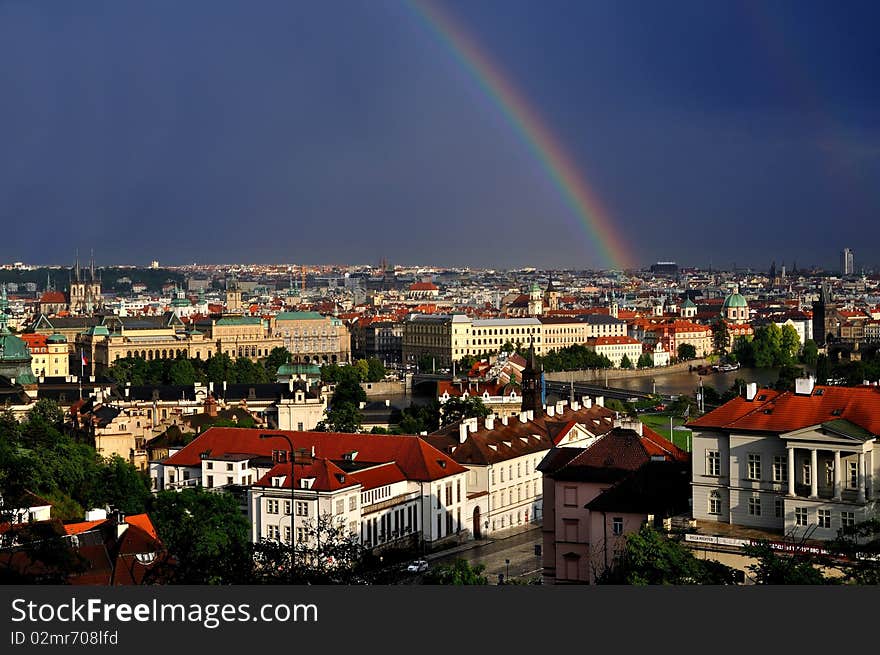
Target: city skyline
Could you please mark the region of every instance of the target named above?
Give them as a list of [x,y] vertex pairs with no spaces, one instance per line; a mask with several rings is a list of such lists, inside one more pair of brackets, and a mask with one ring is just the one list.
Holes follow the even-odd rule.
[[[878,60],[871,30],[879,10],[871,3],[850,3],[845,9],[814,3],[647,6],[612,3],[554,4],[476,2],[266,3],[258,10],[240,3],[157,3],[148,6],[60,5],[7,4],[0,9],[0,55],[19,64],[2,72],[12,100],[0,107],[4,152],[0,157],[0,216],[8,230],[0,259],[69,262],[73,244],[93,246],[100,266],[125,260],[183,265],[193,261],[303,262],[374,262],[503,268],[642,268],[664,259],[701,267],[766,269],[772,261],[836,268],[842,248],[880,237],[878,90],[871,80]],[[879,253],[858,247],[855,270],[877,266]],[[52,239],[45,243],[32,239],[36,224]]]

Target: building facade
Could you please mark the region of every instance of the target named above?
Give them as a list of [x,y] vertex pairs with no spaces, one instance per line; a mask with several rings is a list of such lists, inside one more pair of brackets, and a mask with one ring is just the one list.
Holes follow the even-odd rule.
[[880,406],[880,391],[875,387],[831,387],[814,385],[812,379],[796,380],[796,391],[781,393],[748,385],[745,398],[739,397],[690,423],[693,434],[692,486],[694,519],[759,528],[794,537],[830,541],[839,529],[874,516],[875,487],[880,465],[876,446],[880,423],[875,407]]

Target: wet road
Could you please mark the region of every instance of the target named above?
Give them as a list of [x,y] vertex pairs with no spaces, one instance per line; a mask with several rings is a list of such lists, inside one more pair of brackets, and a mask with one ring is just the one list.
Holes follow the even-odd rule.
[[[524,580],[539,577],[541,573],[542,562],[535,554],[535,545],[542,544],[541,528],[537,526],[528,531],[459,552],[443,556],[432,561],[432,567],[441,564],[450,563],[459,558],[467,560],[471,564],[485,564],[484,574],[489,578],[489,584],[497,584],[499,573],[507,577],[509,571],[510,578]],[[509,567],[505,560],[510,560]]]

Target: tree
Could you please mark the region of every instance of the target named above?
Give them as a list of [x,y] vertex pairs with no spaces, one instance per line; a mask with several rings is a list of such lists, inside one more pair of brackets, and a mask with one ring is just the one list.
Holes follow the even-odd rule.
[[359,359],[354,362],[353,368],[357,373],[359,383],[360,382],[365,382],[369,377],[369,366],[368,362],[364,359]]
[[233,364],[234,376],[237,382],[243,384],[257,384],[269,382],[268,374],[265,367],[255,363],[247,357],[238,357]]
[[206,364],[206,375],[207,381],[217,384],[221,384],[225,381],[230,383],[234,383],[238,382],[235,372],[234,365],[230,357],[225,353],[220,353],[211,357]]
[[654,363],[653,361],[653,357],[651,353],[642,353],[639,358],[637,364],[637,368],[644,368],[653,367]]
[[691,344],[683,343],[678,345],[677,351],[677,355],[679,360],[684,361],[696,358],[696,348]]
[[812,560],[807,557],[796,555],[779,555],[765,539],[757,542],[743,547],[744,554],[759,561],[755,564],[749,565],[749,569],[754,574],[757,584],[772,585],[822,585],[831,583],[814,564]]
[[441,407],[442,412],[441,417],[442,426],[450,425],[464,419],[476,417],[477,418],[484,418],[492,412],[485,405],[480,397],[476,396],[468,396],[466,397],[450,397]]
[[719,317],[712,325],[712,333],[713,347],[715,352],[723,356],[727,353],[730,336],[728,327],[726,321]]
[[817,382],[820,384],[826,384],[828,379],[830,378],[831,370],[829,360],[827,355],[822,354],[817,356],[816,367],[816,372]]
[[479,361],[475,356],[470,355],[466,355],[459,360],[458,364],[458,368],[460,373],[465,374],[473,367],[473,365]]
[[620,362],[620,369],[632,369],[633,367],[632,362],[626,354],[624,354]]
[[761,368],[771,367],[780,365],[786,361],[783,355],[782,344],[782,329],[774,322],[756,329],[752,343],[754,354],[754,363],[756,367]]
[[27,419],[29,422],[40,421],[41,423],[55,428],[61,431],[64,420],[64,415],[59,405],[53,400],[46,398],[42,398],[37,401],[27,414]]
[[275,347],[270,352],[268,356],[264,362],[264,366],[270,378],[274,379],[280,366],[291,363],[291,354],[285,347]]
[[235,497],[226,493],[213,493],[194,488],[180,491],[162,491],[153,499],[150,515],[160,538],[178,562],[172,571],[162,573],[171,577],[172,582],[179,584],[242,584],[251,577],[252,559],[249,545],[250,523],[242,513]]
[[818,352],[818,347],[815,341],[811,339],[807,339],[802,347],[801,360],[806,366],[813,367],[817,366]]
[[254,565],[254,582],[262,584],[350,584],[362,582],[366,574],[366,551],[355,534],[351,533],[344,522],[325,513],[319,519],[307,521],[301,534],[306,538],[295,541],[293,548],[287,544],[276,541],[265,540],[253,545]]
[[419,357],[417,363],[418,371],[422,373],[433,373],[436,368],[436,363],[435,358],[428,354],[424,354]]
[[798,355],[801,349],[800,338],[795,328],[789,324],[784,324],[781,329],[780,356],[778,364],[785,365],[797,360]]
[[845,556],[851,564],[841,567],[844,574],[845,581],[865,585],[880,585],[880,537],[880,519],[873,518],[856,524],[839,529],[837,537],[829,544],[832,550]]
[[316,431],[347,433],[355,433],[360,431],[363,422],[363,418],[357,406],[350,402],[333,403],[325,412],[325,418],[316,425]]
[[784,365],[780,367],[777,381],[775,387],[779,391],[794,390],[795,380],[804,376],[804,369],[791,365]]
[[118,509],[127,514],[136,514],[145,512],[151,497],[149,478],[128,462],[117,455],[105,461],[99,469],[99,482],[94,489],[94,505],[108,505]]
[[452,563],[439,566],[427,572],[422,579],[423,584],[432,585],[488,585],[488,579],[483,573],[486,565],[481,564],[471,565],[466,559],[458,558]]
[[177,359],[171,365],[168,372],[168,382],[173,385],[190,386],[194,384],[198,377],[195,367],[189,359]]
[[739,336],[734,341],[733,350],[736,361],[745,367],[755,367],[755,355],[753,343],[753,338],[749,336]]
[[433,399],[432,402],[426,405],[411,405],[402,410],[402,417],[399,423],[399,430],[401,434],[410,434],[417,435],[423,432],[432,432],[438,429],[440,425],[440,417],[441,405],[437,399]]
[[386,370],[382,361],[376,358],[370,358],[367,360],[368,368],[367,382],[379,382],[383,380],[386,374]]
[[624,549],[616,556],[608,569],[597,572],[597,583],[602,584],[656,585],[693,585],[697,584],[718,585],[734,584],[736,579],[736,571],[718,562],[696,558],[691,550],[680,543],[665,536],[646,524],[637,532],[626,536]]
[[336,384],[333,397],[331,399],[331,405],[345,402],[354,404],[357,408],[361,402],[365,402],[367,398],[366,393],[360,383],[359,378],[359,374],[355,367],[351,367],[347,366],[342,368],[338,374],[338,380]]

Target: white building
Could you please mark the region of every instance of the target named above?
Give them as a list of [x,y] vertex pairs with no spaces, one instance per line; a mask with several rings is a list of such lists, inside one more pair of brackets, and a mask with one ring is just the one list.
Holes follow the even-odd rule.
[[694,519],[765,529],[787,535],[822,540],[834,539],[839,528],[875,517],[876,482],[880,467],[876,444],[880,426],[880,390],[876,387],[840,387],[814,386],[812,379],[799,379],[794,392],[781,393],[749,385],[746,394],[688,424],[693,432],[692,466],[693,512]]
[[[166,489],[198,485],[209,488],[237,485],[246,486],[253,541],[265,539],[287,540],[293,527],[294,538],[304,537],[309,522],[325,515],[342,522],[369,548],[432,546],[463,536],[466,500],[466,469],[419,437],[284,431],[263,432],[259,430],[232,428],[212,428],[162,462],[157,474],[163,477]],[[291,480],[290,448],[282,435],[290,439],[296,451]],[[275,437],[261,439],[260,434],[269,434]]]

